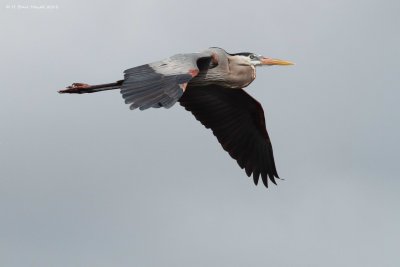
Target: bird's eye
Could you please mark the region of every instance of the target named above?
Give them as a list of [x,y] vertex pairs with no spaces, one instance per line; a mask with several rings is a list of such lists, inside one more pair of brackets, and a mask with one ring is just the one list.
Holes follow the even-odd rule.
[[250,59],[254,59],[256,57],[254,55],[250,55]]

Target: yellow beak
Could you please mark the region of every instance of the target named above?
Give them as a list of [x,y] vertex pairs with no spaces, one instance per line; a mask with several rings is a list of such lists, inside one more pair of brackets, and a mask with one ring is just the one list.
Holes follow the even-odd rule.
[[262,57],[261,60],[261,64],[264,65],[283,65],[281,66],[288,65],[295,65],[292,62],[283,60],[270,58]]

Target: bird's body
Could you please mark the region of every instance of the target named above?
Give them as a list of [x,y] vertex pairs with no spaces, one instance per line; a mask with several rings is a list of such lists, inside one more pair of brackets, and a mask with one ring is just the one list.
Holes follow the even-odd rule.
[[255,73],[256,73],[254,65],[249,65],[249,61],[244,57],[239,57],[235,60],[232,60],[233,55],[229,55],[223,50],[219,48],[211,48],[205,51],[210,51],[215,59],[218,63],[218,65],[214,67],[203,69],[190,83],[190,85],[195,86],[202,86],[207,85],[214,84],[229,88],[241,89],[248,86],[256,77]]
[[256,77],[256,66],[263,65],[291,65],[292,63],[285,61],[267,58],[250,53],[229,54],[223,49],[213,47],[199,53],[179,54],[163,60],[125,70],[124,79],[113,83],[90,86],[86,84],[75,83],[59,93],[90,93],[107,90],[120,89],[122,96],[131,109],[137,109],[144,110],[150,108],[171,107],[178,101],[184,108],[192,113],[206,128],[210,128],[222,146],[238,163],[240,167],[245,169],[248,176],[253,175],[254,182],[257,184],[260,175],[264,184],[268,187],[268,177],[275,184],[275,178],[279,178],[275,166],[271,143],[265,125],[264,113],[261,104],[245,92],[243,88],[249,85]]

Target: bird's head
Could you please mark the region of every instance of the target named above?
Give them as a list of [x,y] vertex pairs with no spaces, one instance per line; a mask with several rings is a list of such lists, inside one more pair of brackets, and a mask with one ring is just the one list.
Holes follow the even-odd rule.
[[254,54],[256,53],[242,52],[244,53],[231,54],[231,56],[234,56],[239,63],[240,61],[240,65],[255,66],[264,66],[283,65],[281,66],[288,65],[295,65],[292,62],[283,60],[266,57],[260,55]]

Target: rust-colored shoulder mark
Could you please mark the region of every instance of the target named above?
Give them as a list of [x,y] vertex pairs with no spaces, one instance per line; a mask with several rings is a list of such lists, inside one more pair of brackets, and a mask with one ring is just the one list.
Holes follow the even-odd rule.
[[193,77],[197,76],[199,72],[199,70],[197,69],[190,69],[189,72],[189,74]]

